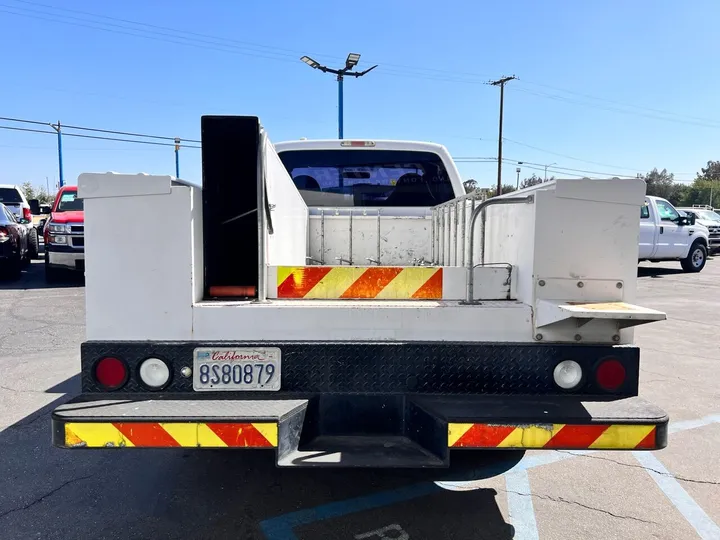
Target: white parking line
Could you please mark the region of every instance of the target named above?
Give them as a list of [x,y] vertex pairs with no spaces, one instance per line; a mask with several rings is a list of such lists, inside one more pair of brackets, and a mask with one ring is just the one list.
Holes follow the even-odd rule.
[[699,535],[704,540],[720,540],[720,528],[702,509],[669,472],[659,460],[650,452],[632,452],[635,458],[643,466],[663,492]]
[[539,540],[539,536],[532,499],[529,478],[527,470],[523,470],[505,475],[509,515],[509,519],[515,530],[514,540]]

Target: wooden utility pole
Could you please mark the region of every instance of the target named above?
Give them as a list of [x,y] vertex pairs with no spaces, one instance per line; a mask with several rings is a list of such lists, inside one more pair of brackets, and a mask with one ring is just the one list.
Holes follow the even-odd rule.
[[507,76],[494,81],[489,81],[488,84],[500,87],[500,103],[499,124],[498,147],[498,163],[497,186],[497,190],[496,195],[502,195],[502,155],[503,133],[503,119],[504,97],[504,87],[507,82],[518,78],[514,76]]

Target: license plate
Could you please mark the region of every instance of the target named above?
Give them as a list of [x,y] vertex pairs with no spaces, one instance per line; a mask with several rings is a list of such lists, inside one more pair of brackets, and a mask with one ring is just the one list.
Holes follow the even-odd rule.
[[279,348],[229,348],[198,348],[194,350],[193,369],[193,389],[197,391],[216,391],[220,390],[245,391],[249,390],[258,391],[276,391],[280,389],[281,377],[281,352]]

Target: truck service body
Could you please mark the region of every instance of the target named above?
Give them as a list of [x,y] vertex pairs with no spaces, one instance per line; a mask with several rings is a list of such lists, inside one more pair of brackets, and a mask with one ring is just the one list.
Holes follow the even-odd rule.
[[[448,467],[454,450],[527,449],[658,449],[666,446],[668,417],[662,410],[638,397],[639,350],[632,345],[634,325],[665,319],[663,313],[634,304],[639,229],[637,211],[645,199],[643,180],[558,180],[483,202],[479,193],[464,194],[461,178],[446,149],[425,143],[378,141],[302,141],[272,145],[256,117],[205,116],[202,120],[203,189],[169,176],[84,174],[78,178],[79,194],[85,201],[86,296],[87,338],[81,349],[82,394],[53,411],[53,444],[66,448],[273,448],[279,467]],[[163,243],[145,243],[146,227],[159,212],[167,216],[170,234]],[[119,220],[124,223],[123,240],[107,244]]]

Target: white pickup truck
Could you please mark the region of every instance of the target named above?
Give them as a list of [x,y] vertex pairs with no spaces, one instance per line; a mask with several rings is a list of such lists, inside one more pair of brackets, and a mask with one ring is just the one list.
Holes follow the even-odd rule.
[[704,267],[707,259],[709,234],[708,229],[695,221],[695,216],[678,211],[670,202],[659,197],[647,196],[644,204],[641,208],[639,242],[639,260],[646,260],[654,262],[675,260],[679,260],[684,272],[700,272]]

